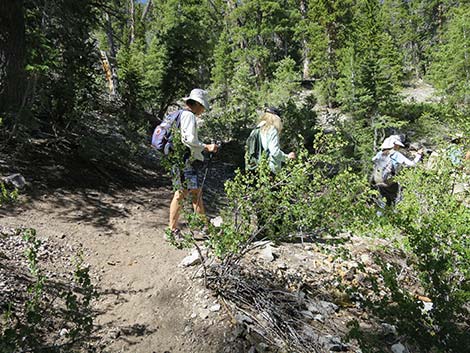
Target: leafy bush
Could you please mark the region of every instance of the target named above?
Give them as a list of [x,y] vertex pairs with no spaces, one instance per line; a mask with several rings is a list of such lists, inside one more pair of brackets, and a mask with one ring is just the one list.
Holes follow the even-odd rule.
[[409,264],[417,275],[418,284],[425,297],[429,298],[432,304],[428,303],[426,307],[406,285],[408,279],[400,275],[400,269],[397,265],[377,259],[383,271],[378,275],[369,278],[374,285],[375,300],[369,297],[364,303],[379,317],[397,326],[399,333],[404,334],[424,351],[453,352],[461,352],[462,347],[470,347],[470,340],[468,335],[469,323],[469,310],[467,304],[470,297],[470,243],[468,235],[468,225],[470,221],[469,196],[468,192],[456,193],[456,186],[468,181],[461,169],[456,169],[449,160],[441,159],[433,169],[420,169],[406,170],[397,178],[404,187],[403,200],[396,208],[387,214],[387,219],[395,229],[395,236],[400,235],[400,241],[403,245]]
[[4,183],[0,181],[0,207],[4,204],[14,202],[18,197],[18,191],[17,189],[11,190],[13,191],[8,190]]
[[366,179],[353,173],[345,160],[340,157],[344,143],[338,134],[319,134],[314,144],[315,154],[309,154],[306,150],[301,149],[297,160],[288,162],[277,175],[273,175],[269,169],[267,161],[264,159],[257,170],[249,173],[238,170],[233,180],[226,183],[226,190],[228,205],[221,213],[224,221],[222,227],[210,227],[210,242],[217,255],[242,254],[253,239],[268,238],[276,241],[297,239],[301,237],[317,236],[327,232],[332,233],[345,231],[356,226],[359,220],[368,219],[374,211],[369,205],[370,194]]

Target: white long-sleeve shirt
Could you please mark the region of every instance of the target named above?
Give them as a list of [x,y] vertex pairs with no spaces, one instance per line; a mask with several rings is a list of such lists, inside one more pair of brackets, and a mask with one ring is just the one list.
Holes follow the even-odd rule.
[[[269,166],[272,172],[276,173],[280,169],[282,164],[287,158],[287,154],[284,153],[280,148],[279,134],[277,129],[275,127],[271,126],[267,131],[261,130],[261,134],[260,132],[262,146],[265,151],[269,151]],[[262,127],[265,123],[263,120],[258,126]]]
[[180,125],[181,137],[182,143],[190,149],[191,153],[191,158],[202,161],[204,160],[202,153],[205,147],[205,144],[198,140],[197,117],[190,111],[185,110],[181,113],[180,120]]
[[[390,156],[396,168],[397,167],[404,164],[409,167],[413,167],[414,166],[418,163],[422,156],[418,154],[413,160],[411,160],[404,156],[401,152],[394,150],[395,151],[391,151]],[[379,151],[374,157],[372,160],[374,161],[374,162],[380,158],[381,158],[382,152],[383,151]]]

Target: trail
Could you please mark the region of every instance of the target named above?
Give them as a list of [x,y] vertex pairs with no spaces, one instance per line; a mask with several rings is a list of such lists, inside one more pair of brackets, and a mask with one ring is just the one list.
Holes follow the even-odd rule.
[[127,189],[107,192],[83,189],[73,190],[59,189],[21,200],[20,204],[12,208],[0,211],[0,225],[16,227],[32,227],[37,230],[39,238],[51,239],[60,243],[77,245],[82,244],[85,261],[91,265],[94,282],[100,294],[99,299],[93,305],[98,314],[95,319],[96,330],[93,335],[97,352],[131,352],[135,353],[164,352],[231,352],[226,338],[229,328],[222,312],[208,312],[207,308],[215,300],[192,275],[193,269],[184,269],[178,266],[188,251],[175,249],[162,238],[167,222],[169,201],[172,195],[168,187],[160,186],[155,188],[149,187],[131,190]]

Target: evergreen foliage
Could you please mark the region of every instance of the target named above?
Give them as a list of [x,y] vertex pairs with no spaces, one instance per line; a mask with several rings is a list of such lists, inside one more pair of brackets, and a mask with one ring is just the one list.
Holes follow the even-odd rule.
[[435,53],[430,75],[437,88],[441,89],[445,95],[449,98],[450,102],[462,105],[468,108],[470,101],[470,4],[464,4],[459,7],[454,9],[447,25],[442,29],[443,33],[442,38]]

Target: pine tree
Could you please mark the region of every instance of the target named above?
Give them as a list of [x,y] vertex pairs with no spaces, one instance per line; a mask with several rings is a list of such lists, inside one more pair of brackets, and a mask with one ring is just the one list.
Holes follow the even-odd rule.
[[231,2],[232,9],[225,21],[231,25],[230,37],[233,48],[233,61],[248,63],[256,78],[258,85],[272,76],[276,62],[289,55],[299,60],[299,46],[292,40],[297,19],[298,12],[294,11],[295,7],[292,0],[273,1],[259,0],[248,0],[241,2]]
[[338,69],[338,51],[344,47],[347,33],[347,28],[349,28],[352,20],[352,10],[353,0],[341,1],[330,1],[323,0],[319,1],[308,1],[307,20],[300,25],[308,34],[308,42],[309,52],[311,56],[310,71],[311,75],[320,79],[321,85],[320,91],[324,97],[326,104],[331,107],[336,106],[336,99],[337,91],[336,82],[339,76]]
[[430,76],[436,86],[440,89],[447,95],[451,102],[462,104],[468,109],[470,106],[470,4],[459,6],[452,11],[452,16],[443,31],[442,41],[434,55],[434,61],[431,68]]

